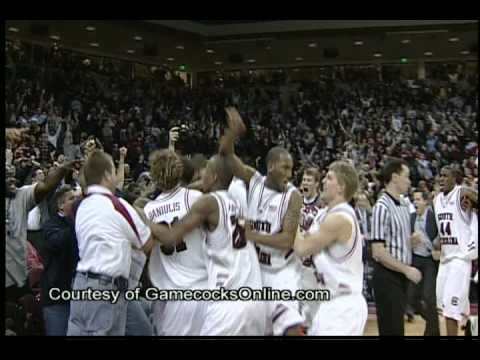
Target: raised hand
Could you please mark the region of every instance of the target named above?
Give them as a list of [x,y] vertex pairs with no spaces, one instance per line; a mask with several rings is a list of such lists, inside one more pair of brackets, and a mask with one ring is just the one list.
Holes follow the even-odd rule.
[[119,150],[119,152],[120,158],[124,160],[126,158],[127,152],[128,151],[126,147],[121,147]]
[[180,128],[176,126],[174,127],[172,127],[169,131],[169,141],[170,143],[174,143],[178,140],[179,136],[179,132]]
[[62,165],[65,169],[74,171],[81,163],[81,160],[72,160],[68,161],[64,161],[64,162]]
[[246,127],[237,109],[233,107],[229,107],[225,109],[228,117],[227,119],[229,127],[235,134],[238,137],[243,136],[246,131]]

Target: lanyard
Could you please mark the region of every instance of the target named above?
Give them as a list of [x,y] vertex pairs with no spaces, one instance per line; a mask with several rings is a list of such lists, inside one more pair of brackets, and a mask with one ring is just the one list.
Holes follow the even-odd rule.
[[87,194],[87,196],[78,203],[74,211],[74,216],[76,216],[76,213],[80,205],[83,200],[91,195],[96,194],[104,196],[110,199],[116,211],[120,213],[125,219],[129,224],[136,235],[137,238],[140,244],[140,249],[142,244],[141,243],[140,236],[131,216],[130,215],[128,211],[125,207],[119,200],[118,198],[112,195],[104,193],[98,193],[100,192],[96,193],[91,193]]

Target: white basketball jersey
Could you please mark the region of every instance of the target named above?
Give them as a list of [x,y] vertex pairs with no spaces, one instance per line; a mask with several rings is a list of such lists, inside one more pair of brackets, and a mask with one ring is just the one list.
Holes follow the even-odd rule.
[[312,234],[319,231],[319,227],[321,222],[322,222],[327,211],[327,208],[324,207],[324,208],[319,209],[318,212],[313,220],[313,221],[309,227],[308,230],[305,231],[306,234]]
[[[297,190],[294,186],[289,184],[285,192],[278,192],[268,188],[265,184],[267,178],[256,172],[250,180],[248,196],[248,208],[247,219],[254,230],[260,234],[267,235],[272,235],[282,231],[282,226],[292,192]],[[276,270],[284,268],[289,263],[295,261],[296,256],[293,252],[293,249],[283,250],[264,245],[256,244],[256,248],[260,264],[262,270]]]
[[443,263],[453,258],[457,258],[467,260],[471,260],[472,253],[478,253],[476,246],[476,240],[472,234],[472,214],[468,214],[461,208],[461,186],[456,185],[451,192],[446,195],[439,193],[434,200],[434,208],[437,226],[441,244],[441,251],[440,262]]
[[207,231],[206,249],[207,257],[208,279],[210,289],[223,287],[227,289],[237,289],[241,287],[246,286],[253,288],[262,288],[260,269],[255,249],[252,243],[246,241],[244,229],[238,225],[240,206],[238,200],[233,198],[227,191],[218,191],[210,193],[217,201],[219,212],[219,221],[215,230],[211,232]]
[[363,273],[362,250],[362,245],[360,228],[353,208],[348,203],[341,203],[322,213],[322,222],[328,214],[337,213],[344,215],[349,220],[352,225],[352,233],[350,239],[345,243],[340,243],[336,242],[313,256],[313,261],[319,288],[328,289],[331,293],[331,297],[335,297],[348,294],[362,294],[363,286]]
[[244,181],[238,178],[234,177],[231,182],[228,191],[232,196],[233,198],[238,200],[240,204],[241,211],[240,216],[240,218],[244,219],[247,213],[247,192],[246,185]]
[[[174,249],[169,250],[157,243],[152,250],[149,265],[149,273],[152,284],[159,288],[168,289],[199,288],[204,288],[207,283],[207,276],[206,259],[204,249],[204,245],[206,234],[203,229],[197,228],[185,236],[183,242]],[[191,206],[203,193],[182,187],[178,187],[167,193],[162,193],[154,200],[147,203],[144,209],[147,218],[154,223],[171,225],[183,218],[188,212]]]
[[[319,208],[315,206],[315,209],[310,208],[307,212],[306,217],[304,212],[305,210],[305,203],[302,209],[302,213],[300,223],[300,229],[306,234],[312,234],[318,232],[320,223],[323,218],[324,214],[327,210],[326,208]],[[302,258],[302,265],[309,268],[313,270],[313,256],[311,255]],[[312,215],[314,215],[313,219],[309,220]]]
[[303,205],[301,211],[301,217],[300,224],[299,224],[302,231],[308,231],[309,229],[312,225],[314,221],[314,220],[318,215],[320,211],[320,209],[317,205],[317,203],[318,195],[311,201],[309,202],[308,203],[304,197],[303,201]]

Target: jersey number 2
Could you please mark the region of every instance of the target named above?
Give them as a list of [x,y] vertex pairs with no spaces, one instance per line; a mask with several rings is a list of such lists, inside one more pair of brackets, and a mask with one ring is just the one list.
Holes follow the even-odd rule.
[[235,226],[232,237],[233,241],[233,248],[238,249],[240,249],[246,246],[246,244],[245,229],[241,226],[238,223],[238,218],[234,216],[230,216],[231,223],[234,227]]
[[[179,252],[187,250],[187,248],[186,243],[182,240],[181,242],[177,244],[175,248],[168,246],[163,245],[160,247],[163,254],[168,255],[172,255],[174,251]],[[179,217],[175,217],[172,221],[171,223],[165,222],[165,221],[160,223],[160,224],[169,226],[170,227],[179,221]]]

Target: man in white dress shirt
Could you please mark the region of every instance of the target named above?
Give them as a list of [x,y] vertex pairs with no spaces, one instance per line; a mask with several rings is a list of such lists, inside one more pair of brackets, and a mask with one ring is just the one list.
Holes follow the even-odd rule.
[[80,260],[77,266],[72,295],[78,296],[72,302],[67,335],[72,336],[98,335],[102,336],[111,335],[121,336],[125,334],[127,303],[124,298],[124,293],[128,286],[128,280],[131,269],[133,249],[140,249],[148,253],[153,245],[153,240],[150,229],[142,220],[133,207],[125,201],[114,196],[116,181],[115,169],[111,156],[98,149],[90,155],[84,166],[84,175],[87,187],[87,195],[78,206],[75,218],[75,228],[77,236]]

